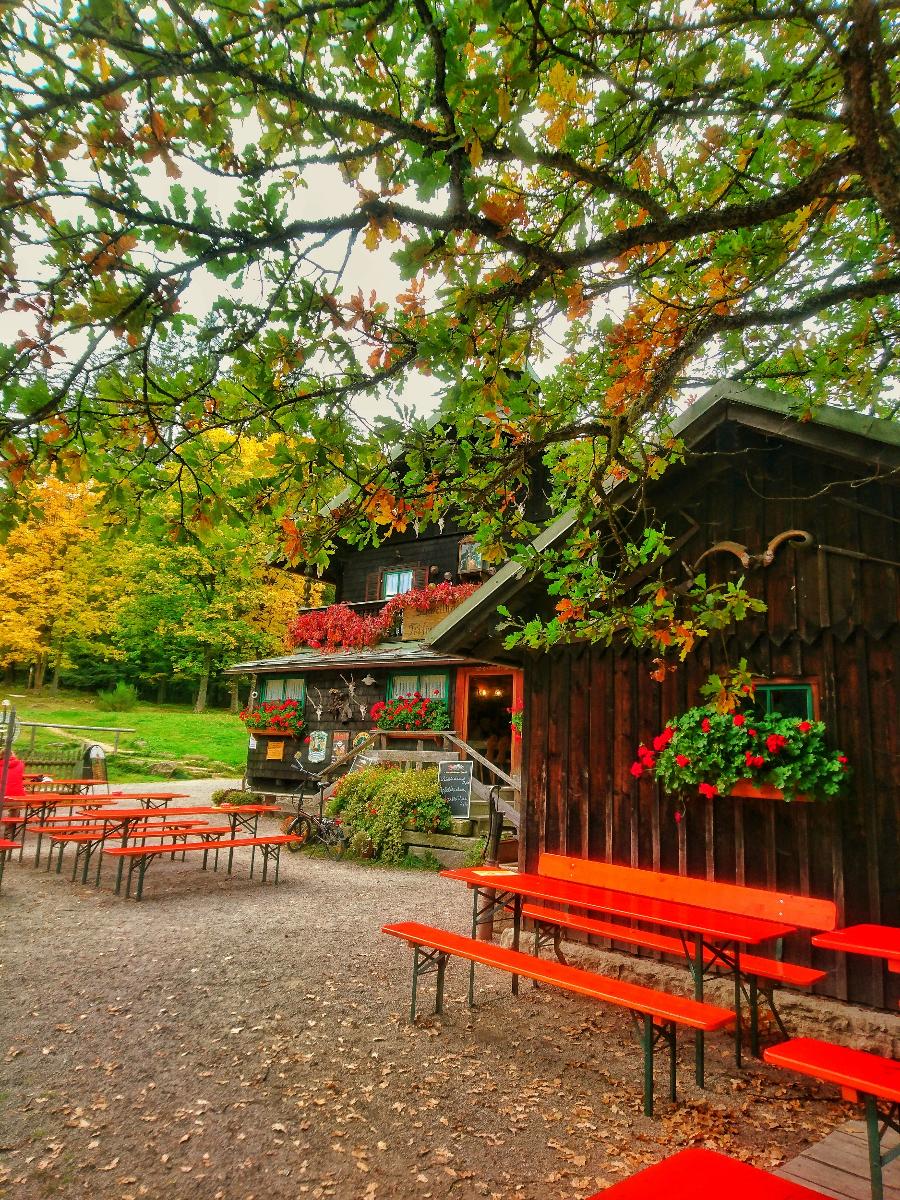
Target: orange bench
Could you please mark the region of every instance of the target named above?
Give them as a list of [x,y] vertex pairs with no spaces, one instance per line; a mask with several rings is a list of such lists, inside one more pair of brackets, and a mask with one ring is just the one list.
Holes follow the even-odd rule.
[[401,922],[383,926],[382,932],[400,938],[412,946],[414,951],[412,983],[411,1020],[416,1018],[418,980],[425,974],[436,973],[436,1012],[442,1013],[444,974],[450,956],[489,966],[625,1009],[639,1019],[642,1026],[644,1114],[651,1116],[653,1112],[653,1056],[658,1046],[668,1047],[670,1058],[669,1067],[670,1097],[675,1100],[676,1078],[676,1033],[679,1026],[696,1031],[710,1032],[729,1027],[736,1017],[730,1010],[687,999],[550,961],[415,922]]
[[[875,1054],[809,1038],[796,1038],[766,1049],[763,1056],[767,1062],[838,1086],[844,1099],[864,1103],[867,1132],[872,1200],[883,1200],[883,1168],[900,1155],[900,1145],[882,1154],[881,1138],[888,1128],[900,1133],[900,1063]],[[887,1103],[887,1112],[879,1112],[878,1101]]]
[[[281,846],[303,840],[293,835],[278,834],[265,837],[241,838],[224,838],[211,841],[185,842],[178,846],[178,851],[184,854],[191,852],[203,852],[202,869],[206,869],[207,858],[210,851],[243,847],[259,848],[263,858],[262,881],[266,882],[270,858],[274,860],[275,871],[274,882],[278,882]],[[171,852],[171,847],[120,846],[103,848],[103,854],[128,862],[125,896],[129,896],[133,874],[137,873],[138,880],[135,898],[138,902],[142,898],[144,879],[147,868],[155,858]],[[231,862],[229,858],[228,874],[231,874]],[[251,862],[251,878],[253,873],[253,867]]]
[[[639,903],[632,906],[631,919],[651,922],[667,914],[677,918],[678,906],[712,910],[716,913],[805,929],[829,930],[835,927],[837,912],[833,901],[588,860],[547,853],[539,857],[538,874],[566,884],[594,887],[639,898]],[[527,903],[522,912],[538,924],[537,945],[541,940],[541,927],[555,927],[554,948],[559,955],[559,928],[566,928],[684,958],[694,974],[720,972],[736,975],[736,988],[747,977],[751,1052],[758,1057],[758,994],[764,997],[784,1038],[790,1036],[775,1003],[775,986],[810,987],[827,976],[825,971],[752,954],[731,955],[697,941],[691,948],[685,938],[552,909]],[[665,907],[654,913],[656,903]],[[698,969],[698,951],[703,960]]]
[[[51,844],[47,860],[47,871],[49,872],[54,850],[58,848],[56,872],[60,873],[63,853],[66,845],[72,844],[77,848],[73,865],[72,880],[76,878],[79,862],[83,856],[82,882],[86,882],[91,858],[94,851],[110,834],[110,824],[93,826],[81,824],[69,827],[35,828],[35,832],[48,834]],[[129,840],[146,840],[158,838],[172,838],[170,852],[174,854],[174,848],[178,840],[199,834],[199,830],[203,829],[203,837],[216,837],[228,835],[229,829],[217,830],[201,820],[187,821],[159,821],[143,824],[130,824],[128,832]],[[99,886],[100,866],[98,862],[96,882]]]
[[592,1196],[587,1200],[661,1200],[695,1200],[701,1193],[717,1198],[726,1196],[731,1200],[827,1200],[823,1194],[789,1180],[780,1178],[749,1164],[731,1159],[719,1153],[703,1148],[692,1147],[681,1151]]

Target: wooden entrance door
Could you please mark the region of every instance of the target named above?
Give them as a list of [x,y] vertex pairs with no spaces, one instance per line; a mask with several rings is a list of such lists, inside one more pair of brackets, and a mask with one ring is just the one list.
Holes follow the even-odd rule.
[[[486,753],[488,738],[502,749],[501,729],[509,730],[509,708],[520,706],[524,700],[523,672],[517,669],[494,666],[459,668],[456,677],[454,723],[461,737],[491,761],[495,762],[490,753]],[[521,772],[521,740],[512,736],[509,749],[509,774],[516,778]],[[503,770],[507,769],[503,762],[496,762]]]

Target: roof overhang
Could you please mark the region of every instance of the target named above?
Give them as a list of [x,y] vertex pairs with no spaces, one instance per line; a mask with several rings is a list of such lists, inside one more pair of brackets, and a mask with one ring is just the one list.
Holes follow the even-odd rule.
[[312,672],[356,670],[391,670],[419,667],[433,668],[472,665],[476,660],[452,653],[437,650],[420,642],[382,643],[372,648],[326,652],[311,649],[284,656],[235,664],[225,669],[224,675],[252,674],[303,674]]
[[[838,457],[849,459],[872,466],[874,475],[900,471],[900,430],[896,423],[840,409],[820,408],[810,420],[802,420],[793,414],[797,402],[774,392],[725,380],[707,391],[673,421],[670,432],[690,449],[699,446],[718,426],[730,422]],[[496,634],[498,604],[508,605],[524,589],[533,584],[533,572],[527,560],[513,559],[506,563],[497,574],[430,631],[427,641],[435,650],[459,652],[476,645],[479,652],[496,656],[490,648]],[[573,510],[556,518],[531,544],[532,551],[543,551],[563,541],[577,522]],[[609,484],[607,491],[629,491],[629,484]]]

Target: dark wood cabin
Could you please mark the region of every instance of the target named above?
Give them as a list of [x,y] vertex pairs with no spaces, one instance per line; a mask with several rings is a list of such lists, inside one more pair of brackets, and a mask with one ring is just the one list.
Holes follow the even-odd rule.
[[[898,624],[900,549],[900,436],[895,426],[832,410],[804,424],[789,417],[787,401],[766,392],[723,383],[694,404],[677,425],[688,451],[685,466],[670,469],[649,494],[655,512],[678,542],[673,572],[723,540],[739,543],[758,556],[786,530],[806,530],[811,544],[781,543],[768,567],[756,561],[748,570],[729,552],[710,554],[703,565],[713,583],[741,576],[768,607],[729,632],[723,643],[706,641],[662,685],[650,678],[652,655],[628,647],[573,644],[542,654],[503,650],[495,607],[501,602],[523,616],[553,612],[544,590],[509,565],[444,623],[431,647],[524,668],[523,818],[520,839],[521,864],[532,869],[542,849],[835,899],[841,925],[867,921],[900,925],[900,630]],[[807,710],[826,722],[830,739],[848,755],[852,768],[845,794],[835,801],[804,804],[728,797],[688,799],[686,819],[675,824],[676,801],[646,776],[638,781],[629,773],[637,745],[660,730],[667,719],[704,700],[698,691],[710,673],[746,657],[762,689],[771,689],[781,711]],[[820,992],[863,1004],[897,1009],[900,979],[877,961],[813,950],[806,935],[785,940],[785,958],[830,969]],[[564,516],[543,535],[545,543],[564,536],[570,522]]]
[[[518,745],[511,744],[509,708],[521,700],[521,671],[487,664],[456,654],[435,651],[423,640],[444,614],[407,614],[389,639],[366,649],[331,652],[301,647],[280,657],[236,664],[228,669],[228,675],[249,675],[262,701],[291,697],[303,700],[307,727],[304,739],[250,739],[246,771],[251,786],[278,791],[296,783],[295,761],[316,772],[340,757],[372,729],[371,708],[377,701],[418,692],[424,695],[439,694],[449,705],[452,727],[472,746],[505,771],[518,770]],[[466,531],[447,522],[442,530],[432,527],[418,537],[413,530],[394,534],[377,547],[358,548],[343,544],[331,559],[326,578],[334,587],[334,603],[345,603],[365,613],[378,612],[392,596],[441,582],[481,584],[492,573],[484,569],[476,543]]]

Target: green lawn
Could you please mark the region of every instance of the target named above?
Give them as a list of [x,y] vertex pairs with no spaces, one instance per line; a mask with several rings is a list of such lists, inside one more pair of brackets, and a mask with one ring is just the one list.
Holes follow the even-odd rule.
[[[247,734],[237,717],[218,709],[197,716],[188,706],[162,705],[141,702],[131,711],[113,712],[103,708],[99,700],[84,693],[62,692],[57,695],[33,694],[12,701],[21,720],[79,725],[131,727],[135,732],[120,735],[119,750],[136,752],[143,760],[177,761],[208,768],[222,774],[238,777],[243,773],[246,755]],[[127,756],[111,756],[108,764],[110,778],[119,781],[140,777],[148,779],[171,777],[152,773],[129,762]],[[75,731],[70,735],[77,740],[95,740],[111,748],[116,735],[104,732]],[[61,734],[53,730],[36,730],[35,747],[58,746],[63,739]],[[17,741],[16,750],[27,761],[32,730],[25,728]]]

